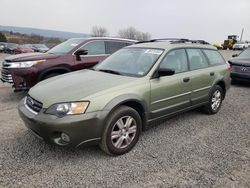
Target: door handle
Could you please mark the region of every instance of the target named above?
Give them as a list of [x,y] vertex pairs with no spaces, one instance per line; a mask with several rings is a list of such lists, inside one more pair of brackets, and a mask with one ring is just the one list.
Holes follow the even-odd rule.
[[210,72],[210,76],[214,76],[215,73],[214,72]]
[[187,77],[183,79],[183,82],[189,82],[190,78],[188,77]]

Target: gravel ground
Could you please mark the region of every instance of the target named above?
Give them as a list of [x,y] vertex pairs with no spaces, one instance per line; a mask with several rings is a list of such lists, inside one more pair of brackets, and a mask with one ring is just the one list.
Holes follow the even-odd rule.
[[[0,187],[143,187],[250,187],[250,84],[233,85],[227,95],[220,112],[216,115],[209,116],[196,111],[192,111],[173,118],[159,125],[153,126],[143,133],[139,142],[132,151],[122,156],[112,157],[106,155],[96,147],[73,149],[68,149],[51,146],[46,144],[35,137],[27,130],[18,115],[17,108],[18,101],[26,94],[22,93],[13,93],[11,86],[0,84],[0,182]],[[227,60],[234,53],[230,51],[222,51]]]

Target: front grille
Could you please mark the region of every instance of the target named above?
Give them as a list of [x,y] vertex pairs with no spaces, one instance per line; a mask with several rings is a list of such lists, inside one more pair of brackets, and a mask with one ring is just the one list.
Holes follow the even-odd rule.
[[13,83],[13,79],[11,74],[10,73],[8,69],[3,68],[1,72],[1,78],[3,82],[12,83]]
[[25,103],[25,104],[27,107],[29,109],[35,112],[35,113],[39,113],[41,111],[43,104],[38,101],[34,99],[28,95],[26,98]]
[[233,65],[232,67],[232,71],[234,72],[245,73],[250,73],[250,67],[242,66],[237,66]]
[[12,76],[9,71],[8,67],[11,65],[5,61],[4,61],[2,65],[1,78],[2,81],[5,82],[9,83],[13,83],[13,79]]

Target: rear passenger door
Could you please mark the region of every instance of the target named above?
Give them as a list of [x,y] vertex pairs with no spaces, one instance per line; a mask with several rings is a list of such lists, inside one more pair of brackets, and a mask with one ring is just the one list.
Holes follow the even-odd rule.
[[192,105],[201,104],[199,103],[207,102],[208,98],[209,92],[211,88],[214,76],[213,68],[209,67],[209,64],[203,52],[199,49],[186,49],[188,57],[190,73],[191,87],[192,88],[191,99]]

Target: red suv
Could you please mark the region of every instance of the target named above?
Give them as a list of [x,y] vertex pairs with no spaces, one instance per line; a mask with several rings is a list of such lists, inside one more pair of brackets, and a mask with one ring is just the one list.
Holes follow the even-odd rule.
[[99,62],[103,60],[108,56],[121,48],[132,44],[136,42],[136,41],[124,39],[112,38],[101,38],[73,38],[66,41],[56,46],[50,50],[46,53],[37,53],[23,54],[11,56],[7,57],[3,63],[2,68],[2,76],[1,80],[8,83],[12,84],[16,91],[20,91],[27,90],[33,86],[40,81],[51,77],[77,70],[89,68],[95,65]]

